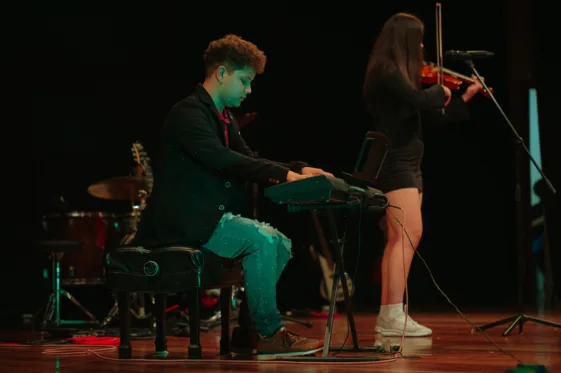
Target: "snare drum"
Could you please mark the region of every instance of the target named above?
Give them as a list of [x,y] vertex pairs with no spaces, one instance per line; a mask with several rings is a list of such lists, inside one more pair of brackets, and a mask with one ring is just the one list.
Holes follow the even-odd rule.
[[131,232],[136,230],[136,213],[118,215],[104,212],[89,212],[73,211],[75,212],[47,214],[43,215],[43,230],[48,239],[71,240],[82,242],[81,250],[64,254],[60,261],[61,283],[67,285],[95,285],[104,283],[104,261],[105,253],[118,246],[123,238]]

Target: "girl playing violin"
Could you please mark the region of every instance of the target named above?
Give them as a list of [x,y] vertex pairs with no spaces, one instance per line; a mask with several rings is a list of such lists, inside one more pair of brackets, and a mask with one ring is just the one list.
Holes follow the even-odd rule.
[[[365,75],[363,93],[367,108],[373,118],[375,129],[387,135],[392,144],[379,174],[377,187],[384,192],[393,206],[398,206],[400,210],[387,211],[384,220],[387,241],[382,260],[382,284],[380,312],[377,319],[376,332],[388,336],[418,336],[432,335],[432,329],[419,324],[406,314],[403,301],[405,285],[414,252],[420,241],[423,227],[421,212],[423,189],[421,168],[424,146],[421,131],[421,112],[425,120],[445,122],[467,120],[469,116],[466,103],[483,88],[478,82],[470,85],[461,97],[452,98],[450,89],[441,85],[434,85],[426,89],[421,89],[421,73],[423,66],[423,43],[424,25],[417,17],[404,13],[398,13],[387,20],[374,44]],[[412,243],[413,249],[407,236],[402,237],[402,229],[396,219],[403,223]]]

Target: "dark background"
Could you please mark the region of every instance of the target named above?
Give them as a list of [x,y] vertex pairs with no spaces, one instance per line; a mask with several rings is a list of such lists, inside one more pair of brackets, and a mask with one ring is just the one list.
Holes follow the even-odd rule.
[[[130,147],[134,140],[142,142],[153,161],[157,158],[156,137],[167,111],[203,78],[202,53],[210,41],[232,32],[257,44],[269,56],[265,73],[254,81],[253,94],[236,113],[259,112],[258,118],[242,131],[249,145],[263,156],[279,160],[304,160],[337,174],[352,169],[360,143],[370,124],[360,96],[363,75],[373,41],[384,21],[398,11],[408,11],[425,20],[425,45],[430,61],[435,61],[435,4],[431,2],[393,2],[370,8],[326,9],[323,16],[297,15],[289,5],[271,5],[272,9],[241,12],[225,7],[196,11],[176,8],[141,16],[85,16],[49,11],[14,24],[11,43],[16,53],[10,55],[13,109],[24,124],[20,127],[4,124],[5,131],[26,132],[22,135],[4,135],[8,156],[4,162],[15,166],[9,189],[6,205],[16,209],[5,218],[12,244],[4,252],[5,325],[19,323],[21,313],[37,311],[46,296],[48,286],[41,278],[46,259],[29,244],[40,228],[40,215],[54,211],[53,201],[62,196],[73,211],[126,212],[127,204],[97,200],[87,194],[87,187],[98,180],[129,174],[132,163]],[[517,237],[514,197],[516,169],[512,132],[490,99],[479,96],[470,101],[472,120],[443,128],[425,128],[426,153],[424,161],[424,236],[419,251],[428,263],[440,287],[461,307],[480,308],[497,307],[516,310],[517,238],[521,237],[526,302],[533,305],[533,267],[526,229]],[[449,2],[443,4],[443,49],[495,51],[494,58],[475,62],[479,72],[494,89],[496,99],[523,137],[527,135],[527,88],[533,85],[539,89],[543,165],[555,187],[561,188],[558,126],[559,78],[548,75],[553,65],[552,51],[547,45],[548,10],[512,2]],[[296,252],[279,285],[280,308],[317,308],[321,303],[318,294],[320,274],[307,249],[308,217],[289,214],[262,201],[262,217],[292,237]],[[380,234],[375,216],[363,220],[356,302],[365,310],[375,310],[379,303],[379,286],[373,278],[374,262],[381,257]],[[447,303],[431,283],[426,267],[415,257],[409,283],[411,308],[437,308]],[[353,272],[357,251],[357,228],[352,219],[347,247],[348,271]],[[548,225],[559,228],[559,197],[549,200]],[[560,237],[554,228],[550,239],[554,260],[554,276],[558,275]],[[461,62],[445,62],[445,67],[470,75],[469,69]],[[523,208],[527,213],[529,201],[529,182],[522,182]],[[98,286],[82,297],[106,297],[107,289]],[[527,178],[527,159],[519,171]]]

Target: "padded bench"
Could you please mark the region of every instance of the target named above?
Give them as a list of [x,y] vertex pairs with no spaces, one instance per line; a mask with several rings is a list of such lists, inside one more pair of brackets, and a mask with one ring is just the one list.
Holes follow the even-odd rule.
[[130,292],[144,292],[154,294],[155,300],[156,337],[154,342],[156,354],[166,354],[167,350],[165,327],[167,295],[172,293],[189,292],[189,306],[188,311],[190,331],[188,354],[188,358],[202,358],[202,351],[200,341],[199,309],[202,289],[220,288],[221,329],[220,354],[230,353],[230,318],[232,286],[242,283],[242,273],[241,260],[222,258],[207,250],[199,247],[175,246],[147,249],[141,246],[129,246],[116,249],[106,255],[106,282],[108,287],[118,292],[118,309],[120,321],[120,343],[118,351],[120,359],[130,359],[132,355],[130,340]]

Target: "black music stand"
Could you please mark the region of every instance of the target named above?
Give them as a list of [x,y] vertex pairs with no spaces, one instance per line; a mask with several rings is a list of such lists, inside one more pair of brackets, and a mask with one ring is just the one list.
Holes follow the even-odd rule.
[[[334,247],[335,270],[331,294],[330,303],[322,356],[277,357],[276,360],[282,361],[319,362],[358,362],[381,361],[380,357],[375,356],[367,357],[363,356],[359,357],[329,357],[329,351],[368,352],[380,352],[380,346],[363,347],[359,346],[349,291],[345,277],[343,259],[343,249],[340,244],[340,239],[337,230],[334,209],[349,208],[348,204],[326,203],[320,207],[327,215],[331,240]],[[345,181],[354,186],[364,188],[374,184],[388,151],[390,144],[389,138],[378,132],[368,132],[365,137],[352,174],[343,173]],[[345,301],[347,318],[353,341],[353,347],[330,347],[335,306],[337,295],[337,287],[340,280]],[[317,204],[306,205],[296,204],[287,204],[288,212],[298,212],[304,210],[311,210],[320,208]],[[364,159],[366,148],[370,148],[366,159]]]
[[[361,146],[352,175],[342,171],[342,178],[351,185],[363,188],[372,187],[376,187],[377,180],[391,144],[389,138],[380,132],[369,131],[366,134]],[[364,155],[367,150],[369,155]]]

